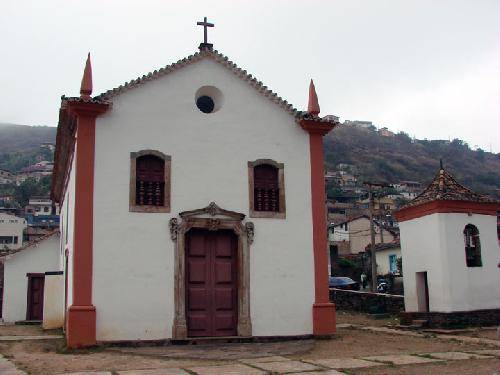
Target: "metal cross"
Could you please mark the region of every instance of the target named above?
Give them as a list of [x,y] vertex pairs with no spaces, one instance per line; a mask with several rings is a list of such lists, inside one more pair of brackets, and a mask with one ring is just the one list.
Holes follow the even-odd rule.
[[205,27],[204,28],[204,43],[207,44],[207,28],[210,27],[214,27],[214,24],[212,23],[208,23],[207,21],[207,17],[204,17],[204,21],[202,22],[197,22],[197,25]]

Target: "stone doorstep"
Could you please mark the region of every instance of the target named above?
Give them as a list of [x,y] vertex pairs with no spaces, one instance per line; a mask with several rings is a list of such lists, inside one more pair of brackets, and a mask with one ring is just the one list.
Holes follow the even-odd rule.
[[39,335],[35,336],[0,336],[0,342],[5,341],[19,341],[38,340],[46,340],[61,339],[65,338],[61,335]]
[[469,351],[468,352],[476,354],[485,355],[489,355],[493,356],[500,357],[500,350],[488,349],[481,349],[483,350]]
[[287,358],[282,356],[270,356],[266,357],[248,358],[241,359],[238,359],[238,361],[243,363],[252,365],[260,363],[271,362],[276,362],[289,361],[291,360]]
[[107,371],[93,371],[89,372],[81,372],[65,373],[61,375],[112,375],[112,373]]
[[306,362],[317,365],[333,369],[348,369],[363,368],[384,365],[379,362],[375,362],[363,359],[351,358],[334,358],[332,359],[325,359],[305,360]]
[[235,364],[233,365],[225,365],[207,366],[185,367],[190,371],[194,372],[199,375],[219,375],[223,374],[226,375],[263,375],[267,372],[242,364]]
[[442,360],[436,359],[431,359],[417,356],[409,355],[381,355],[379,356],[362,357],[363,359],[371,361],[376,361],[384,363],[387,363],[395,365],[420,364],[425,363],[438,362]]
[[189,375],[189,373],[182,369],[178,368],[160,368],[158,369],[152,369],[136,370],[132,370],[116,371],[117,374],[122,375]]
[[481,359],[494,358],[491,356],[485,355],[473,354],[461,352],[440,352],[438,353],[430,353],[428,354],[430,357],[445,360],[458,360],[477,359]]
[[306,372],[316,370],[321,370],[321,368],[315,365],[308,363],[292,360],[287,361],[273,362],[262,362],[253,364],[253,366],[275,373]]

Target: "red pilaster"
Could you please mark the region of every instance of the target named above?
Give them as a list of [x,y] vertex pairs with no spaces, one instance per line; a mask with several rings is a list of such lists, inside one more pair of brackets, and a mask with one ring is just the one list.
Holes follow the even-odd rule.
[[322,121],[317,116],[320,110],[318,99],[313,81],[311,79],[309,90],[308,112],[313,116],[311,119],[302,119],[300,122],[301,127],[309,133],[311,174],[312,213],[313,225],[313,244],[314,260],[315,282],[315,301],[312,308],[313,320],[313,334],[316,336],[322,336],[334,334],[336,330],[336,316],[335,305],[329,301],[328,270],[327,243],[327,233],[326,212],[325,208],[326,202],[324,174],[323,136],[325,135],[335,127],[335,123]]
[[68,310],[67,331],[67,343],[69,347],[80,347],[96,345],[96,313],[95,308],[92,304],[92,281],[93,205],[94,156],[95,134],[95,116],[79,113],[77,117],[77,130],[76,134],[77,144],[75,158],[75,191],[73,261],[73,301]]
[[315,301],[313,307],[313,333],[317,336],[329,335],[335,333],[336,329],[336,316],[335,305],[329,301],[328,272],[327,242],[326,213],[325,206],[326,198],[325,193],[323,147],[323,135],[333,128],[332,124],[325,125],[325,124],[312,121],[302,120],[300,125],[309,132],[310,144],[311,182],[312,203],[313,235],[314,266],[315,272]]

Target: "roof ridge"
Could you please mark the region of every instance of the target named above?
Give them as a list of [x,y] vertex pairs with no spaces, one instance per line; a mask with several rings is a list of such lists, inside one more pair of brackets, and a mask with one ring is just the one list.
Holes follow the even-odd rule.
[[6,256],[15,254],[35,245],[52,236],[58,233],[59,233],[59,229],[55,229],[49,233],[46,234],[26,243],[26,244],[16,249],[8,249],[6,250],[0,249],[0,257],[4,257]]
[[204,58],[210,58],[229,69],[242,80],[246,81],[258,91],[271,100],[296,117],[300,116],[302,112],[298,110],[290,103],[271,90],[258,79],[240,67],[225,55],[216,50],[204,48],[202,50],[163,67],[150,72],[112,89],[106,91],[94,97],[93,100],[108,100],[130,89],[138,86],[148,81],[162,77],[181,68],[196,62]]
[[204,58],[211,58],[216,62],[224,66],[230,70],[239,78],[248,83],[253,87],[261,94],[277,104],[297,119],[307,119],[318,122],[322,122],[333,123],[330,119],[323,118],[311,114],[305,111],[301,111],[294,107],[293,105],[273,91],[261,81],[245,70],[241,68],[228,57],[217,50],[209,48],[202,48],[200,51],[178,60],[173,63],[157,69],[125,83],[119,86],[108,90],[92,98],[95,101],[107,101],[116,96],[131,89],[147,82],[164,76]]

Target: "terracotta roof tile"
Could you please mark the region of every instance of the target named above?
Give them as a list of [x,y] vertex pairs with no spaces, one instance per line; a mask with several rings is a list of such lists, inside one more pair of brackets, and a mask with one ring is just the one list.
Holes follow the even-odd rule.
[[458,183],[449,172],[441,168],[433,180],[427,188],[419,195],[403,207],[404,208],[415,206],[434,201],[443,200],[460,201],[464,201],[480,203],[488,203],[497,202],[496,200],[484,195],[478,194]]

